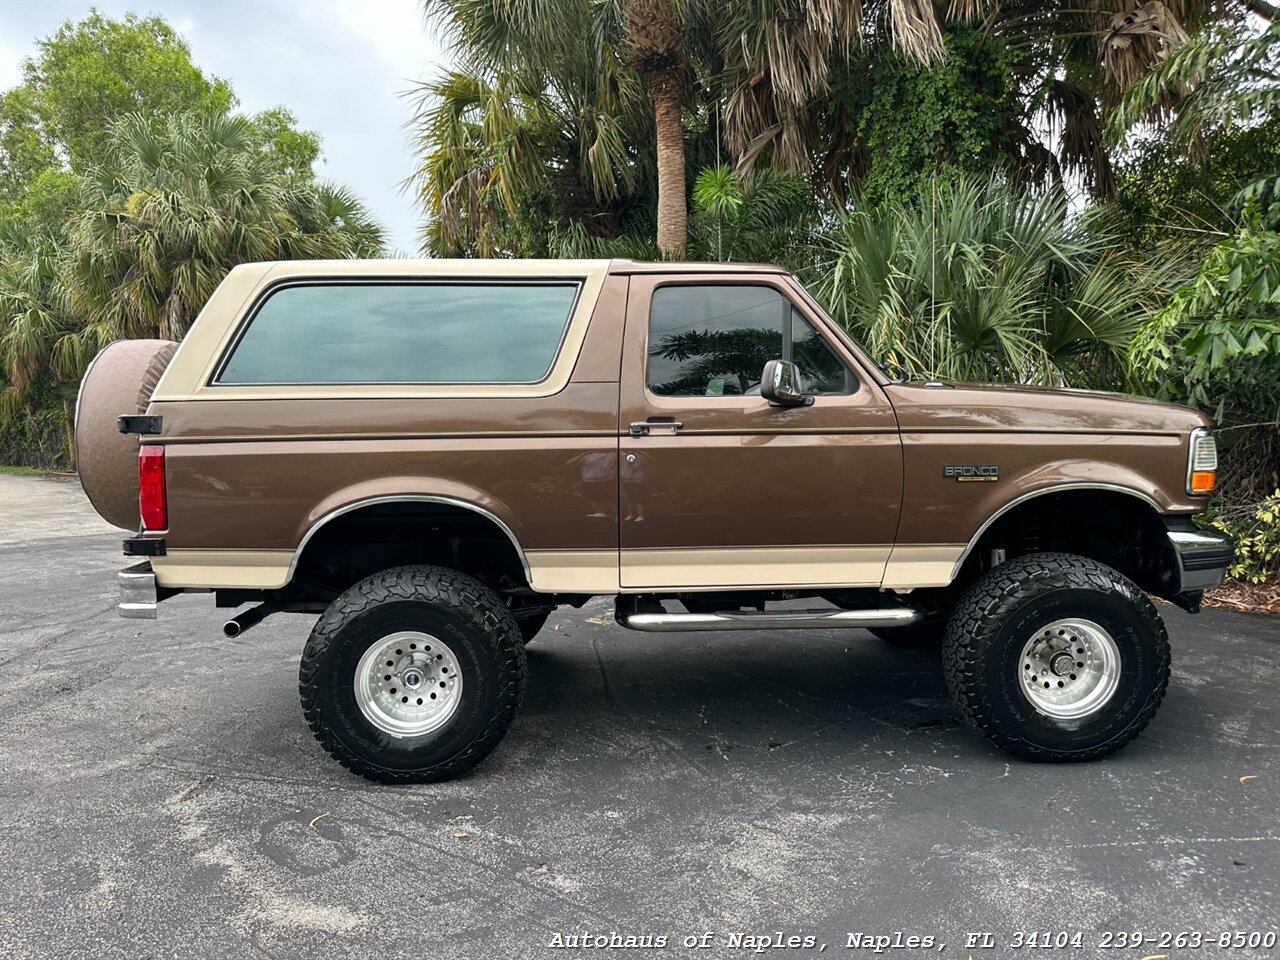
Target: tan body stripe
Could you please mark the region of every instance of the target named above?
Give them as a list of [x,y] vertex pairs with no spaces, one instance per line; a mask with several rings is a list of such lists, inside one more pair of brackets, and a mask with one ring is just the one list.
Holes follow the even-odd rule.
[[621,553],[621,578],[623,587],[629,589],[680,589],[772,586],[777,584],[816,586],[879,586],[891,548],[888,544],[865,546],[742,546],[707,548],[667,548],[623,549]]
[[[908,589],[948,584],[953,565],[965,548],[961,545],[890,546],[886,545],[796,547],[761,546],[622,550],[526,550],[533,590],[543,593],[582,593],[600,595],[651,590],[700,591],[739,587],[783,589],[830,587],[879,587]],[[166,556],[153,558],[153,567],[162,586],[228,589],[278,589],[288,582],[293,550],[238,551],[173,549]]]
[[282,587],[288,582],[293,550],[214,550],[170,549],[165,556],[152,557],[151,563],[159,584],[165,587],[275,589]]
[[882,584],[885,588],[908,589],[946,586],[951,582],[953,569],[966,549],[966,544],[928,544],[924,545],[899,545],[894,547],[887,564]]

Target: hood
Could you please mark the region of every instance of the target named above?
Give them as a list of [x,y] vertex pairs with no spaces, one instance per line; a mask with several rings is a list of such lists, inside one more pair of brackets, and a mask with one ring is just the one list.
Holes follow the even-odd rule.
[[1190,408],[1122,394],[1074,389],[940,381],[892,383],[884,388],[894,406],[902,430],[921,428],[966,430],[1095,432],[1100,433],[1186,433],[1197,427],[1213,425],[1206,415]]

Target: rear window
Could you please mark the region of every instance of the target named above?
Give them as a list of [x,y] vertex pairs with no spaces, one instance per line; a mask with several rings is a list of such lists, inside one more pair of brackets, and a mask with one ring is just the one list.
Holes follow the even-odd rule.
[[557,355],[578,293],[578,284],[572,282],[490,283],[346,283],[297,285],[276,290],[258,307],[214,382],[225,385],[300,383],[533,383],[546,379]]

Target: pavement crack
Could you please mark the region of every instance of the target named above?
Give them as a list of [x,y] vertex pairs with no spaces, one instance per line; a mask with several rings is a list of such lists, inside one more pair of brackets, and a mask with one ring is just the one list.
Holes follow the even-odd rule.
[[215,775],[207,775],[182,793],[176,797],[176,802],[188,802],[207,786],[215,781]]

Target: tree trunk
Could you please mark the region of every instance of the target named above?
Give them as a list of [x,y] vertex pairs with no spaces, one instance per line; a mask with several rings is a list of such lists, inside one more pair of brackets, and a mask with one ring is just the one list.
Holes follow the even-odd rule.
[[657,214],[657,244],[662,255],[669,259],[680,259],[685,256],[687,243],[687,206],[685,184],[685,166],[681,112],[680,78],[671,76],[651,76],[647,81],[648,90],[654,113],[656,133],[658,193]]
[[74,439],[75,427],[75,417],[76,403],[74,398],[69,396],[63,396],[63,407],[67,458],[71,472],[75,472],[79,469],[76,460],[76,452]]

